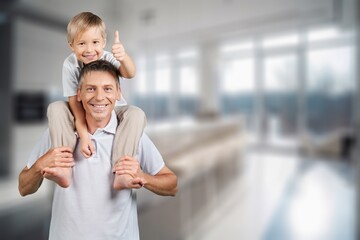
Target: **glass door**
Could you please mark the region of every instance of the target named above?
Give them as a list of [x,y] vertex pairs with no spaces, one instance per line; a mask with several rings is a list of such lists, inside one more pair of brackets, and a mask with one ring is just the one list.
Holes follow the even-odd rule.
[[262,129],[265,143],[272,145],[285,144],[290,144],[294,142],[297,133],[298,109],[298,91],[297,62],[296,54],[288,54],[286,55],[265,56],[264,61],[264,75],[262,103],[263,103],[264,115],[262,121]]

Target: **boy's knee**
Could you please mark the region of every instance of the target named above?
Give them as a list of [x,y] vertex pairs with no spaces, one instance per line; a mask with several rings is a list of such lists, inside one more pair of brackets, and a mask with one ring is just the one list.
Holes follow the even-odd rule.
[[68,103],[64,101],[55,101],[57,102],[50,103],[47,109],[47,115],[50,116],[57,116],[55,115],[66,111],[67,111],[68,108],[69,110]]
[[141,124],[146,125],[146,116],[143,110],[138,107],[134,106],[126,106],[125,108],[121,107],[118,109],[117,114],[119,120],[122,121],[126,119],[127,121],[138,122],[138,124]]
[[132,106],[130,106],[129,109],[129,118],[131,119],[135,119],[140,126],[141,124],[144,128],[146,126],[147,122],[146,116],[143,110],[138,107]]
[[129,106],[128,110],[126,111],[129,113],[127,113],[130,117],[141,118],[145,118],[145,114],[143,110],[138,107],[134,106]]

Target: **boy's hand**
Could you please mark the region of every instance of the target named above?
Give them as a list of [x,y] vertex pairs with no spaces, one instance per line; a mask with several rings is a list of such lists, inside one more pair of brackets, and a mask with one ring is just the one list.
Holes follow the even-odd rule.
[[145,179],[137,177],[138,178],[134,178],[127,183],[129,184],[128,187],[129,189],[132,188],[138,189],[142,187],[147,183]]
[[88,158],[92,156],[95,152],[95,148],[94,148],[92,140],[87,138],[88,139],[80,139],[80,151],[82,155],[86,158]]
[[126,53],[124,47],[121,43],[119,39],[119,35],[118,31],[115,31],[115,38],[114,42],[112,46],[112,53],[116,60],[118,60],[120,62],[124,60],[126,55]]

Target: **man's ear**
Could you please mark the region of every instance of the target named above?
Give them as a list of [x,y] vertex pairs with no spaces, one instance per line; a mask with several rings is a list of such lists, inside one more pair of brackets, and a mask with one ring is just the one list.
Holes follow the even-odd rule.
[[80,88],[79,90],[78,88],[77,93],[77,101],[80,102],[81,102]]
[[119,85],[118,90],[116,96],[116,100],[120,100],[121,98],[121,89]]

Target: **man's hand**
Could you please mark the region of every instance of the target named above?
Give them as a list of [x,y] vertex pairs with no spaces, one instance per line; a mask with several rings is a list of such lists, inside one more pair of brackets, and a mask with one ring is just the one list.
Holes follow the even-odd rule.
[[126,53],[124,47],[120,41],[119,39],[119,35],[118,31],[115,31],[115,37],[114,42],[112,46],[112,53],[116,60],[119,60],[117,61],[121,62],[125,59]]
[[144,177],[144,174],[140,167],[140,165],[138,161],[134,158],[129,156],[124,156],[116,163],[113,169],[113,172],[117,175],[130,175],[132,178],[127,180],[124,184],[123,188],[134,188],[138,189],[144,186],[147,182]]
[[75,165],[73,157],[73,150],[69,147],[57,147],[59,148],[55,148],[51,149],[38,160],[37,163],[40,169],[42,174],[44,173],[44,169],[49,168],[54,168],[58,167],[65,168],[70,168],[74,166]]
[[118,175],[121,175],[126,174],[130,175],[134,178],[140,177],[138,178],[144,178],[144,174],[140,167],[140,165],[138,161],[133,157],[129,156],[125,156],[123,157],[122,157],[118,160],[113,169],[113,172]]
[[74,161],[72,151],[72,149],[68,147],[61,147],[57,148],[51,149],[37,161],[37,163],[41,170],[41,173],[43,177],[55,182],[60,186],[65,188],[69,186],[71,182],[72,167],[74,166]]

